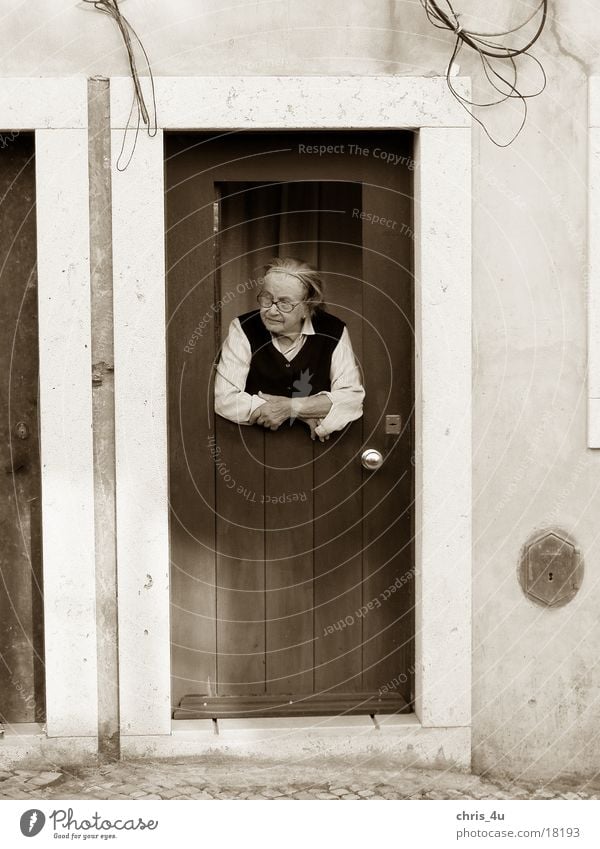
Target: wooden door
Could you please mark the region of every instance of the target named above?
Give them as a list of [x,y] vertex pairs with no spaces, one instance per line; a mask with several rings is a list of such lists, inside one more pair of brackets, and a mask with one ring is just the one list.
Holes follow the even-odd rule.
[[0,229],[0,352],[2,387],[0,398],[0,449],[2,453],[0,472],[0,680],[0,722],[9,723],[44,721],[43,608],[41,557],[40,479],[38,431],[38,358],[34,139],[33,133],[9,133],[0,136],[0,210],[2,222]]
[[[412,178],[411,136],[406,133],[287,133],[205,134],[179,133],[166,136],[171,560],[172,683],[175,718],[411,710],[412,695],[414,616],[412,523],[413,469],[411,462],[413,389]],[[363,417],[324,443],[312,443],[302,422],[273,431],[231,423],[213,413],[214,366],[231,318],[255,307],[261,265],[274,255],[296,255],[318,264],[324,276],[328,309],[347,323],[366,391]],[[362,468],[361,453],[370,446],[385,454],[384,466],[372,473]]]

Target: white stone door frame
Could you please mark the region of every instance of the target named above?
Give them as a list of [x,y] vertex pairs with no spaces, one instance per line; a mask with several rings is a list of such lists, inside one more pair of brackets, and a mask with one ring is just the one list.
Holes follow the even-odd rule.
[[4,78],[0,87],[0,129],[9,145],[14,132],[35,131],[35,156],[39,346],[40,428],[46,708],[46,735],[37,724],[15,724],[0,743],[0,764],[18,760],[21,755],[40,751],[49,757],[75,761],[97,750],[97,687],[91,365],[87,86],[86,78]]
[[[119,627],[119,663],[122,751],[178,752],[175,742],[161,747],[159,741],[176,730],[170,711],[169,550],[167,410],[165,310],[164,130],[342,129],[411,129],[416,131],[416,358],[416,508],[416,710],[411,733],[437,730],[437,745],[447,742],[461,764],[470,763],[471,670],[471,121],[439,77],[224,77],[154,78],[159,132],[153,139],[140,131],[132,161],[124,172],[115,168],[132,102],[132,84],[129,78],[111,78],[111,117],[113,160],[113,247],[114,275]],[[456,79],[453,83],[468,92],[468,80]]]

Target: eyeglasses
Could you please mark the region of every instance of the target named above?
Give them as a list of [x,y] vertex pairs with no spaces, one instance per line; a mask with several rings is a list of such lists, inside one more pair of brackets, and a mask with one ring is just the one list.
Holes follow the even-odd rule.
[[268,309],[272,306],[275,305],[278,310],[283,313],[290,313],[298,306],[300,302],[292,302],[286,299],[276,300],[272,297],[270,293],[263,292],[258,294],[257,301],[261,308]]

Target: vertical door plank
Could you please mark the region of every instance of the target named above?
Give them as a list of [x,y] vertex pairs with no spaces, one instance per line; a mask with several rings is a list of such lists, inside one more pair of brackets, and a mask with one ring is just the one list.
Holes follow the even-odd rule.
[[312,692],[313,688],[313,467],[313,447],[308,426],[298,422],[291,426],[285,422],[278,431],[265,433],[266,623],[266,648],[267,692],[291,694]]
[[[412,491],[411,439],[413,348],[412,246],[411,173],[405,168],[382,165],[374,171],[372,183],[364,187],[363,210],[393,222],[391,227],[375,226],[366,220],[363,227],[365,285],[369,294],[365,299],[365,319],[373,328],[365,354],[366,388],[374,403],[368,405],[365,418],[365,431],[371,435],[369,444],[385,454],[384,466],[376,472],[365,472],[364,503],[364,593],[374,606],[364,615],[363,680],[365,690],[392,689],[409,701],[413,671],[414,585],[411,525]],[[400,414],[403,432],[397,436],[385,435],[385,414]]]
[[355,461],[361,442],[361,423],[356,421],[344,433],[332,435],[328,442],[315,447],[315,518],[314,522],[315,556],[315,692],[336,690],[351,692],[361,690],[361,652],[362,634],[361,621],[356,614],[362,603],[362,501],[360,469],[356,470]]
[[216,672],[214,468],[210,441],[214,436],[212,397],[212,366],[215,355],[215,343],[211,309],[214,301],[213,186],[208,178],[195,177],[197,163],[193,151],[184,152],[189,143],[186,136],[166,134],[167,304],[170,469],[169,480],[171,543],[171,621],[172,703],[177,706],[182,696],[192,693],[211,693],[214,689]]
[[261,427],[238,425],[217,416],[215,423],[218,448],[216,485],[217,553],[217,642],[218,660],[217,691],[219,695],[244,694],[263,694],[265,690],[265,637],[264,488],[264,433]]
[[[361,689],[361,659],[362,625],[359,613],[362,603],[362,503],[360,453],[362,438],[362,421],[358,420],[326,442],[316,444],[315,461],[315,687],[317,692],[330,690],[357,691]],[[329,310],[347,323],[355,353],[360,363],[362,356],[362,307],[360,222],[351,212],[360,203],[361,189],[357,183],[332,182],[322,184],[322,207],[330,212],[321,214],[319,267],[325,270],[326,296]]]

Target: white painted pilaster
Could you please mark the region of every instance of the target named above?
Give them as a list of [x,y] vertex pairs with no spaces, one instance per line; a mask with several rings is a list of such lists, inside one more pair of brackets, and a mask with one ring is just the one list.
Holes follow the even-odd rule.
[[40,428],[47,732],[50,737],[97,736],[97,687],[92,429],[88,191],[88,129],[40,129],[36,131],[36,182],[40,397]]
[[416,445],[415,484],[416,506],[416,712],[423,726],[458,726],[470,724],[471,706],[471,225],[471,140],[469,128],[425,128],[419,132],[415,202],[416,237],[415,324],[416,335],[415,420]]
[[113,174],[112,198],[113,206],[114,327],[115,378],[117,557],[119,609],[119,661],[121,733],[128,735],[170,734],[170,679],[168,469],[166,367],[164,172],[162,130],[154,139],[140,132],[134,156],[125,171],[115,169],[124,133],[116,129],[112,138]]

